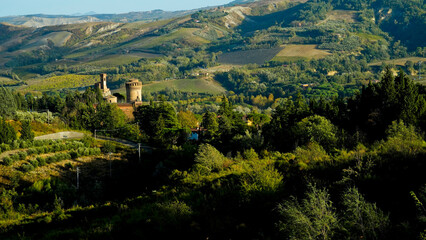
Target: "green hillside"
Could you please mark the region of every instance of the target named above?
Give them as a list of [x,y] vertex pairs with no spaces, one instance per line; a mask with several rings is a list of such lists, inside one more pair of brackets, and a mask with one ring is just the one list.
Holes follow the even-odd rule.
[[[426,234],[426,82],[425,3],[416,0],[237,0],[228,5],[172,14],[161,11],[98,16],[106,21],[87,22],[35,28],[0,24],[0,239],[249,239],[398,240],[402,239],[425,240]],[[137,78],[142,84],[142,102],[126,102],[126,81]],[[107,85],[117,102],[92,86],[106,73]],[[33,140],[46,134],[59,133],[60,140]],[[70,140],[72,131],[84,132],[80,139]],[[160,16],[159,21],[151,21],[153,16]]]
[[180,91],[184,92],[203,93],[213,94],[215,95],[220,94],[225,92],[226,90],[216,82],[199,79],[178,79],[174,80],[169,80],[156,83],[151,83],[143,86],[143,93],[151,93],[163,91],[167,89],[171,89]]

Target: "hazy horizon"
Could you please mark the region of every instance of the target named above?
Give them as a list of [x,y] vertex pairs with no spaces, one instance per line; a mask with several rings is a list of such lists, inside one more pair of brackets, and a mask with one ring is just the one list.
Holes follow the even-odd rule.
[[206,0],[202,1],[192,0],[183,0],[179,1],[165,0],[152,1],[130,0],[76,0],[65,2],[58,0],[40,0],[36,1],[32,0],[6,0],[0,9],[0,17],[24,15],[46,14],[47,15],[66,15],[83,14],[91,12],[95,12],[97,14],[115,14],[131,12],[148,11],[160,9],[160,10],[169,11],[188,10],[212,6],[222,5],[230,2],[233,0]]

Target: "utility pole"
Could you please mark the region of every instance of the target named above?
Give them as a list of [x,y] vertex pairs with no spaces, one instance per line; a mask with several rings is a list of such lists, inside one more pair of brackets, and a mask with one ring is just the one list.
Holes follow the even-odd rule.
[[138,143],[138,147],[139,161],[139,165],[141,162],[141,145],[142,144]]
[[421,67],[422,61],[419,61],[418,66],[419,64],[419,67],[418,80],[422,79],[421,78]]
[[79,167],[76,168],[77,178],[77,189],[79,189],[79,179],[80,171]]
[[110,177],[112,177],[112,167],[111,154],[113,153],[109,152],[109,163]]

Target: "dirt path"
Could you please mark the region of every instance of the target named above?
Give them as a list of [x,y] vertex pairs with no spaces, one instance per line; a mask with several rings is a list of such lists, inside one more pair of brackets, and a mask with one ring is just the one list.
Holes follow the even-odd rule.
[[68,131],[66,132],[61,132],[45,135],[40,136],[33,138],[36,140],[51,140],[68,139],[80,139],[84,137],[84,133],[78,132],[72,132]]
[[6,156],[12,155],[20,151],[24,150],[26,149],[18,149],[14,150],[6,151],[0,154],[0,159],[2,159]]

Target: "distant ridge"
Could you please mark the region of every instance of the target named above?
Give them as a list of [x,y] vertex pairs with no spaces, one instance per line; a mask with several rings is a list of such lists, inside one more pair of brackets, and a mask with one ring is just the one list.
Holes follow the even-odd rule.
[[123,23],[139,21],[150,21],[173,18],[182,16],[198,11],[198,8],[193,10],[177,11],[169,11],[157,10],[137,12],[132,12],[120,14],[90,14],[78,15],[77,13],[72,15],[54,15],[36,14],[20,16],[14,16],[0,17],[0,22],[4,22],[9,24],[26,26],[27,27],[34,27],[38,28],[48,26],[69,24],[93,22],[103,22],[107,21],[114,22]]

